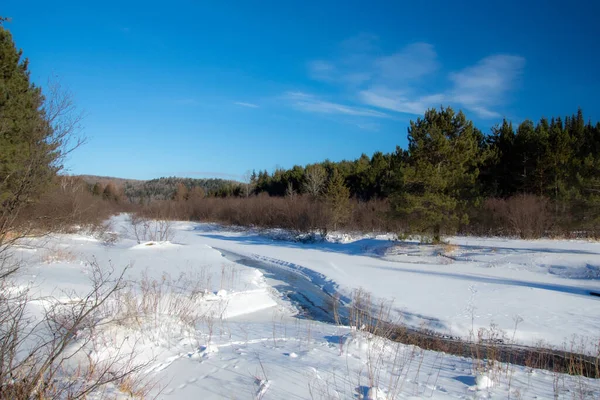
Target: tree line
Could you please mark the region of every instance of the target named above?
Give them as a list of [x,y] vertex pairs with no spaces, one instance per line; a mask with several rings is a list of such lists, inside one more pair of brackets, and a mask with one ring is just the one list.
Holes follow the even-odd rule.
[[585,120],[582,109],[567,117],[542,118],[536,123],[527,119],[515,127],[512,122],[505,119],[487,134],[476,128],[462,111],[456,112],[450,107],[428,110],[424,115],[409,124],[407,149],[398,148],[392,153],[377,152],[370,157],[364,154],[356,160],[336,162],[329,161],[286,169],[277,169],[272,173],[265,171],[253,172],[249,183],[253,194],[267,193],[271,196],[285,196],[294,193],[317,197],[322,194],[327,182],[340,177],[351,198],[362,201],[386,198],[390,203],[389,218],[402,218],[407,222],[411,231],[428,232],[438,239],[440,231],[453,232],[465,230],[470,221],[481,219],[483,208],[492,206],[490,199],[505,200],[532,196],[535,200],[531,207],[552,208],[554,218],[565,225],[582,228],[592,229],[600,223],[600,124]]
[[[456,112],[450,107],[428,110],[424,115],[411,122],[408,128],[408,145],[406,149],[398,147],[391,153],[378,152],[369,157],[364,154],[356,160],[335,162],[329,161],[286,169],[278,168],[273,172],[253,171],[245,182],[230,182],[219,190],[201,193],[195,192],[189,181],[178,178],[173,180],[170,195],[163,197],[179,204],[170,206],[170,210],[179,210],[179,217],[246,225],[327,230],[340,228],[365,230],[390,229],[405,234],[424,234],[439,242],[442,234],[462,233],[531,236],[560,235],[598,236],[600,227],[600,124],[585,120],[582,109],[567,117],[542,118],[536,123],[526,119],[515,127],[506,119],[485,134],[460,111]],[[268,209],[251,198],[271,198]],[[206,197],[221,198],[219,202],[197,202]],[[279,219],[259,215],[278,211]],[[290,210],[297,210],[298,215],[290,216]],[[232,198],[246,199],[246,201],[228,201]]]
[[[464,172],[475,173],[475,180],[468,185],[481,197],[508,197],[521,193],[529,193],[560,200],[589,197],[600,190],[598,162],[600,155],[600,123],[586,122],[581,109],[571,116],[543,118],[536,123],[530,120],[523,121],[515,129],[511,121],[504,120],[486,135],[474,126],[460,110],[457,114],[451,107],[428,110],[423,117],[411,122],[408,131],[409,142],[408,149],[397,148],[393,153],[376,152],[370,157],[363,153],[357,160],[334,162],[328,160],[303,167],[297,165],[287,170],[279,168],[270,174],[267,170],[252,173],[251,179],[252,193],[257,194],[265,192],[272,196],[283,196],[291,190],[297,193],[316,194],[336,169],[342,175],[352,197],[362,200],[391,197],[403,188],[402,179],[409,167],[426,162],[442,166],[470,163],[473,170]],[[426,173],[435,175],[434,170]]]
[[121,202],[128,202],[134,204],[147,204],[153,201],[176,199],[187,199],[191,197],[218,197],[241,196],[244,189],[242,184],[237,181],[214,178],[199,178],[164,177],[148,180],[142,180],[122,179],[87,175],[81,177],[86,181],[91,191],[95,195]]
[[[245,183],[216,179],[164,178],[132,184],[127,182],[120,189],[111,183],[104,186],[97,183],[91,188],[92,192],[105,198],[143,204],[156,201],[196,201],[207,197],[222,198],[246,198],[256,196],[303,199],[324,208],[327,212],[318,212],[327,228],[356,227],[352,210],[358,204],[385,203],[367,207],[380,214],[371,218],[397,220],[382,227],[396,227],[403,232],[426,234],[438,241],[442,233],[517,234],[523,237],[540,236],[552,233],[578,232],[582,235],[598,235],[600,220],[600,123],[587,122],[581,109],[571,116],[543,118],[536,123],[528,119],[515,126],[505,119],[485,135],[460,111],[456,112],[450,107],[428,110],[424,115],[411,122],[408,128],[408,145],[406,149],[399,147],[392,153],[377,152],[370,157],[364,154],[355,160],[335,162],[329,161],[286,169],[278,168],[273,171],[252,171]],[[190,218],[193,213],[185,212],[179,217]],[[220,222],[229,222],[230,218],[219,218]],[[236,203],[236,207],[245,207],[243,203]]]

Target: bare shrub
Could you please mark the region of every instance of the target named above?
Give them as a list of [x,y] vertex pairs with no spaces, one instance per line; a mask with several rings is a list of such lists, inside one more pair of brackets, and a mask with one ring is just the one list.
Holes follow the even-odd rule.
[[139,244],[143,242],[158,242],[171,241],[174,236],[174,232],[172,228],[172,221],[164,218],[152,219],[136,214],[130,214],[130,222],[131,230],[136,239],[137,243]]
[[25,235],[34,233],[39,235],[51,232],[61,232],[70,233],[81,230],[101,233],[105,228],[103,222],[118,210],[113,204],[91,194],[85,182],[79,178],[68,176],[56,177],[54,187],[47,191],[34,203],[25,205],[13,223],[13,229]]
[[442,254],[446,256],[450,256],[458,250],[459,250],[459,246],[455,244],[450,243],[446,243],[442,245],[442,250],[443,250]]
[[73,262],[77,259],[76,255],[67,249],[63,248],[56,247],[47,250],[45,254],[42,257],[42,262],[50,264],[50,263],[65,262]]
[[471,208],[469,215],[470,224],[467,226],[461,226],[461,232],[470,234],[486,236],[493,235],[501,236],[508,235],[514,235],[513,231],[505,218],[507,206],[505,199],[497,198],[486,198],[480,206]]
[[343,225],[345,229],[366,232],[401,232],[406,231],[407,227],[405,221],[398,220],[397,218],[391,218],[390,215],[391,210],[389,201],[386,199],[375,199],[368,201],[364,201],[354,200],[350,219]]
[[[206,198],[193,200],[190,205],[189,214],[184,218],[198,221],[215,222],[227,225],[261,228],[277,228],[288,229],[298,233],[308,233],[322,228],[325,223],[324,209],[321,203],[313,200],[307,196],[297,195],[285,197],[271,197],[264,193],[257,196],[251,196],[247,198]],[[166,208],[167,204],[162,205]]]
[[158,323],[157,317],[160,315],[176,316],[178,320],[192,327],[194,327],[202,316],[198,306],[198,301],[206,294],[207,283],[198,276],[190,274],[181,274],[177,279],[173,279],[167,274],[163,274],[160,279],[150,279],[144,274],[139,284],[138,304],[139,308],[135,314],[138,316],[143,316],[153,319],[155,323]]
[[[219,198],[213,197],[195,197],[185,201],[156,201],[138,210],[136,214],[153,219],[167,219],[188,220],[219,223],[225,225],[251,227],[261,229],[286,229],[302,237],[319,232],[323,237],[333,225],[330,209],[322,200],[313,196],[294,193],[294,196],[276,197],[262,193],[256,196]],[[388,200],[373,200],[366,202],[351,199],[349,217],[342,222],[338,221],[337,228],[344,230],[379,232],[401,231],[404,227],[401,221],[389,218],[390,209]]]
[[544,235],[553,224],[551,213],[549,209],[549,202],[546,198],[529,194],[521,194],[509,198],[505,200],[501,199],[487,199],[484,205],[484,209],[488,213],[487,224],[494,226],[497,234],[509,233],[517,235],[524,239],[534,238],[538,238]]
[[74,293],[61,300],[51,298],[37,299],[47,305],[41,319],[31,319],[25,310],[32,299],[27,289],[16,289],[14,283],[5,278],[0,281],[0,399],[58,398],[83,398],[109,384],[117,385],[127,379],[132,379],[146,365],[136,365],[133,361],[134,354],[117,354],[101,361],[73,362],[92,341],[97,322],[111,317],[106,312],[105,304],[123,287],[123,278],[126,268],[119,274],[111,267],[106,269],[93,262],[90,266],[92,289],[88,294],[81,298]]

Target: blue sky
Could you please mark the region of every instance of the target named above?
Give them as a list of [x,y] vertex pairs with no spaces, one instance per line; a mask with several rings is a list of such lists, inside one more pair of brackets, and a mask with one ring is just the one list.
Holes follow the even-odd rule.
[[68,172],[145,179],[163,176],[218,177],[238,178],[250,169],[273,169],[329,159],[355,159],[363,153],[392,152],[397,145],[406,147],[406,126],[427,108],[448,105],[462,109],[485,133],[505,116],[516,122],[546,116],[572,114],[580,107],[592,121],[600,120],[599,26],[600,2],[539,0],[519,1],[429,1],[425,2],[375,1],[250,1],[228,2],[168,1],[105,1],[101,2],[4,0],[0,13],[13,19],[6,26],[29,59],[33,80],[43,86],[54,75],[73,92],[77,105],[86,114],[83,132],[89,142],[68,159]]

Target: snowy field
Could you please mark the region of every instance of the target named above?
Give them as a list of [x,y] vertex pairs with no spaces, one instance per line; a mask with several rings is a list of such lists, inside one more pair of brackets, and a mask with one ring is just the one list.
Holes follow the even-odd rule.
[[[210,224],[172,223],[169,241],[153,242],[138,239],[124,214],[111,220],[114,241],[109,242],[87,234],[60,235],[23,242],[14,253],[26,263],[19,278],[23,285],[32,285],[37,297],[64,299],[89,291],[89,263],[95,260],[100,266],[129,267],[125,276],[131,287],[120,299],[145,307],[143,317],[101,326],[87,350],[87,357],[102,359],[119,352],[135,352],[137,362],[145,363],[143,378],[154,385],[150,393],[164,399],[252,399],[443,398],[600,398],[600,381],[507,364],[486,365],[478,360],[429,351],[384,340],[361,331],[327,321],[333,296],[339,297],[341,304],[350,303],[356,288],[370,294],[374,303],[381,301],[390,306],[388,320],[466,340],[483,328],[502,333],[506,340],[529,346],[543,345],[569,349],[573,343],[590,354],[596,354],[600,336],[600,298],[589,293],[600,293],[600,243],[577,241],[451,238],[448,245],[437,246],[391,241],[389,237],[333,235],[323,242],[299,243],[250,231],[236,231]],[[96,398],[119,397],[116,387]],[[45,301],[37,301],[32,306],[42,309]],[[312,310],[299,313],[299,305]]]

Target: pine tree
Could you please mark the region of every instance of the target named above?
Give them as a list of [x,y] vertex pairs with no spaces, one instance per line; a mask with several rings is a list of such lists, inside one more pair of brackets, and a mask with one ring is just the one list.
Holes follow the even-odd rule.
[[389,189],[392,165],[391,160],[391,156],[388,154],[384,154],[380,152],[375,152],[370,161],[370,166],[366,176],[366,188],[364,189],[366,193],[366,199],[369,200],[375,198],[381,198],[385,197]]
[[269,192],[270,181],[271,179],[268,172],[266,170],[262,171],[259,171],[256,184],[256,191],[257,193],[264,192]]
[[541,185],[538,180],[543,179],[538,165],[543,158],[546,152],[548,133],[545,128],[536,127],[533,122],[529,120],[525,120],[518,126],[512,148],[512,164],[514,168],[511,175],[515,182],[516,191],[520,193],[540,193],[540,189]]
[[578,189],[579,205],[577,215],[581,225],[584,229],[588,229],[593,236],[600,237],[600,122],[594,127],[588,124],[586,135],[589,145],[585,156],[586,151],[581,151],[580,162],[580,167],[576,170],[575,181]]
[[418,118],[416,122],[411,121],[408,131],[409,146],[407,156],[402,169],[402,188],[393,198],[392,203],[397,215],[408,223],[413,231],[432,234],[434,241],[439,242],[442,231],[455,230],[460,222],[469,222],[466,213],[466,202],[472,196],[478,174],[481,156],[476,133],[472,123],[468,121],[462,112],[455,114],[451,108],[442,108],[438,111],[432,108],[426,112],[424,118]]
[[560,119],[552,120],[550,125],[549,136],[549,144],[550,148],[545,161],[548,165],[549,175],[549,182],[548,193],[556,200],[565,196],[568,189],[568,184],[571,160],[572,156],[572,140],[567,130],[563,129],[562,124]]
[[535,128],[535,140],[536,145],[535,156],[535,163],[533,181],[532,186],[534,193],[540,196],[544,195],[551,179],[550,165],[546,160],[551,157],[552,149],[551,151],[549,140],[550,140],[549,125],[547,118],[542,118]]
[[513,154],[513,147],[515,136],[514,130],[511,122],[505,119],[500,126],[492,128],[492,134],[487,138],[488,144],[489,157],[485,160],[485,164],[482,168],[482,172],[479,179],[482,184],[482,191],[485,195],[495,197],[499,196],[502,197],[509,196],[516,191],[513,178],[513,173],[515,168]]
[[40,89],[30,82],[27,59],[22,59],[22,51],[16,49],[10,33],[0,23],[0,218],[4,219],[15,212],[19,206],[39,195],[52,179],[59,167],[56,162],[60,157],[59,144],[52,140],[53,132],[43,108],[44,100]]
[[0,17],[0,247],[4,242],[6,232],[14,227],[20,209],[39,200],[49,187],[57,183],[56,176],[62,167],[63,157],[83,142],[75,137],[82,116],[75,115],[75,108],[69,94],[65,92],[56,84],[50,85],[48,99],[44,98],[40,89],[31,82],[27,59],[22,58],[22,51],[17,49],[10,34],[1,24],[6,20]]
[[346,185],[343,177],[337,168],[335,168],[332,175],[329,180],[326,188],[325,197],[326,202],[330,215],[334,231],[342,223],[346,222],[350,213],[350,191]]
[[349,188],[352,195],[357,198],[363,200],[367,200],[369,197],[369,181],[370,159],[367,155],[363,153],[360,158],[351,163],[348,178]]

